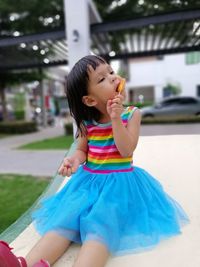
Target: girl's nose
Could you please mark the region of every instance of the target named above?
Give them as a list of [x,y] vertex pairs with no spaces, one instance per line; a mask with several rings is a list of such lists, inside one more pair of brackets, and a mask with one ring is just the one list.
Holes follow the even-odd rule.
[[110,74],[112,75],[110,77],[112,78],[110,78],[111,82],[115,82],[117,78],[118,77],[114,74]]

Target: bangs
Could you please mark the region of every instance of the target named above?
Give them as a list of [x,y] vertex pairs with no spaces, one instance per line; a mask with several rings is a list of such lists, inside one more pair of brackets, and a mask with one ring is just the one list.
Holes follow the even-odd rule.
[[102,58],[98,56],[94,56],[90,55],[92,56],[88,56],[86,60],[87,62],[87,73],[89,70],[90,65],[93,69],[94,70],[96,70],[97,67],[102,64],[107,64],[107,62]]

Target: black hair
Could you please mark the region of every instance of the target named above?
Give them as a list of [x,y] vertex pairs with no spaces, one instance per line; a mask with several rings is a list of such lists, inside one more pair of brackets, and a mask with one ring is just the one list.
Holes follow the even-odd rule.
[[99,56],[93,55],[89,55],[80,59],[74,66],[68,75],[66,81],[66,94],[69,107],[71,116],[73,117],[76,123],[77,127],[77,133],[80,133],[81,135],[85,135],[86,131],[84,126],[83,121],[94,120],[99,121],[101,113],[94,107],[89,107],[82,102],[82,97],[88,95],[88,81],[89,83],[88,67],[91,66],[94,70],[101,64],[106,64],[105,60]]

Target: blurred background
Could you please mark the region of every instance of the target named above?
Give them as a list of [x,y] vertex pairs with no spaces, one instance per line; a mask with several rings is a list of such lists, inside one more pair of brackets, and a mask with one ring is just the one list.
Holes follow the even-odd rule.
[[[88,44],[89,52],[103,56],[109,61],[117,73],[127,78],[126,88],[127,92],[126,105],[135,105],[140,107],[151,106],[142,110],[143,117],[150,123],[155,118],[153,122],[172,121],[191,121],[199,122],[200,110],[199,98],[200,94],[200,2],[193,0],[172,0],[168,1],[142,0],[90,1],[79,1],[80,5],[84,3],[88,6],[88,19],[89,37]],[[68,122],[67,117],[69,113],[68,107],[65,97],[65,80],[70,67],[70,40],[66,30],[68,23],[66,19],[69,4],[62,0],[46,0],[42,1],[37,0],[25,1],[0,0],[0,122],[0,132],[17,132],[17,128],[21,128],[18,132],[35,131],[38,127],[54,126],[59,117],[63,119],[64,124]],[[69,25],[72,30],[72,41],[75,45],[82,42],[83,37],[87,32],[78,27]],[[74,18],[74,24],[80,23],[79,18],[81,11],[77,2]],[[177,97],[169,101],[167,99]]]

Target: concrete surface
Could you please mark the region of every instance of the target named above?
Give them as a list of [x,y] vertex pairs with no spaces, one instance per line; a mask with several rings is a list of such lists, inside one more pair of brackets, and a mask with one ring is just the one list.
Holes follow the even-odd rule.
[[16,149],[20,146],[28,143],[58,136],[63,135],[64,131],[62,125],[58,125],[55,127],[45,128],[40,130],[39,132],[26,134],[3,138],[0,139],[0,173],[25,174],[40,176],[54,176],[56,171],[62,160],[67,150],[42,150],[44,151],[36,150],[22,150]]
[[[180,203],[183,207],[191,220],[190,224],[184,227],[182,234],[163,242],[151,251],[120,257],[111,257],[105,267],[175,267],[200,267],[200,251],[199,247],[200,241],[200,176],[199,168],[200,158],[200,135],[164,135],[162,136],[141,136],[137,149],[134,154],[134,164],[147,170],[162,183],[166,191]],[[32,224],[14,240],[11,245],[15,248],[15,253],[20,256],[25,256],[26,254],[39,238],[38,234],[36,233]],[[69,249],[54,266],[57,267],[72,267],[80,247],[76,245],[72,245]]]
[[200,134],[200,123],[187,123],[183,124],[164,124],[146,125],[142,125],[140,135],[143,136],[165,135],[191,135]]

